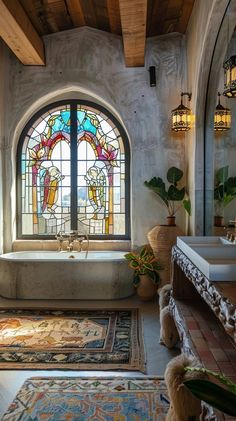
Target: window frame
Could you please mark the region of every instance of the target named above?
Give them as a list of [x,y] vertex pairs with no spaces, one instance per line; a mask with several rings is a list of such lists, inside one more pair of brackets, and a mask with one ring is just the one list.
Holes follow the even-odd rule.
[[75,159],[71,161],[71,174],[76,173],[71,179],[71,230],[76,230],[78,217],[77,210],[77,106],[79,105],[91,107],[100,111],[112,121],[119,131],[124,145],[125,155],[125,234],[121,235],[109,234],[89,234],[89,238],[92,240],[130,240],[130,147],[127,135],[121,124],[111,112],[101,105],[91,101],[80,99],[70,99],[54,102],[49,104],[37,111],[29,120],[24,127],[20,135],[17,147],[16,164],[16,211],[17,239],[35,240],[38,239],[50,240],[55,239],[55,235],[45,234],[22,234],[22,216],[21,196],[22,192],[21,175],[21,159],[22,149],[27,133],[38,118],[51,109],[63,105],[70,105],[71,109],[71,156],[76,156],[76,166],[75,163]]

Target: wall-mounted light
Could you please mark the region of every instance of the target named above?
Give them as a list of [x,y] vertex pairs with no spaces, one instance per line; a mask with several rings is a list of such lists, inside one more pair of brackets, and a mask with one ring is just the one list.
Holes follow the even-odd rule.
[[183,96],[188,96],[188,100],[190,101],[192,96],[192,94],[186,92],[182,92],[181,95],[181,102],[179,106],[171,111],[172,117],[172,130],[175,131],[188,131],[191,127],[191,110],[187,107],[183,105]]
[[223,94],[228,97],[231,98],[236,97],[236,55],[234,55],[224,62],[223,66],[224,70],[224,90]]
[[149,69],[150,86],[151,87],[155,87],[156,85],[156,73],[155,66],[150,66]]
[[219,97],[214,116],[214,130],[217,131],[223,131],[227,130],[231,128],[231,110],[223,106],[220,102],[220,97],[221,95],[218,91],[218,97]]

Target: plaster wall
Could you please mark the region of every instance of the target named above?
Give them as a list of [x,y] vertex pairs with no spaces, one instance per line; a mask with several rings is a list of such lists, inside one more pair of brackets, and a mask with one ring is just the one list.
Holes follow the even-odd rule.
[[0,111],[1,109],[0,116],[0,253],[4,252],[3,251],[3,241],[4,222],[3,205],[5,194],[5,186],[7,185],[6,180],[4,176],[5,168],[5,161],[6,149],[7,147],[5,142],[6,138],[6,116],[9,111],[10,113],[10,105],[8,100],[9,86],[9,56],[7,47],[0,38]]
[[[191,106],[194,116],[194,126],[188,134],[187,145],[188,143],[187,159],[189,164],[188,181],[193,210],[193,214],[190,223],[190,233],[200,235],[204,233],[204,226],[205,174],[204,158],[206,160],[204,140],[206,95],[211,62],[217,36],[225,10],[228,4],[228,0],[199,0],[195,2],[193,10],[188,26],[186,37],[187,65],[188,73],[188,91],[192,92],[192,97]],[[210,154],[206,159],[213,159]]]
[[[128,135],[131,151],[131,232],[133,245],[140,245],[147,242],[147,233],[154,225],[165,222],[166,210],[160,201],[142,183],[154,176],[160,176],[165,179],[167,170],[171,166],[175,165],[185,170],[185,143],[183,137],[172,134],[170,127],[170,111],[179,104],[179,92],[187,87],[183,85],[186,78],[185,36],[178,34],[174,34],[148,39],[146,47],[146,66],[139,68],[125,68],[122,42],[121,37],[86,27],[44,37],[46,57],[46,67],[23,66],[9,51],[10,67],[10,82],[9,93],[11,109],[6,121],[4,157],[7,163],[3,180],[7,185],[4,200],[4,251],[10,250],[15,236],[15,201],[11,192],[15,187],[15,169],[17,143],[22,129],[32,115],[39,109],[48,103],[67,98],[87,98],[101,104],[110,109],[123,125]],[[149,65],[156,65],[157,83],[156,87],[149,87]],[[177,224],[185,230],[185,213],[178,212]]]

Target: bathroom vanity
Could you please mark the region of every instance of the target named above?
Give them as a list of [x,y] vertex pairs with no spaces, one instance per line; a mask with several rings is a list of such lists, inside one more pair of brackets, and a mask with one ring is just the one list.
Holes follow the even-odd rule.
[[[172,248],[172,275],[173,295],[170,301],[170,308],[174,317],[181,341],[182,350],[189,355],[196,356],[205,367],[214,371],[224,374],[236,383],[236,245],[218,237],[177,237],[177,245]],[[217,419],[222,420],[235,419],[217,413]]]

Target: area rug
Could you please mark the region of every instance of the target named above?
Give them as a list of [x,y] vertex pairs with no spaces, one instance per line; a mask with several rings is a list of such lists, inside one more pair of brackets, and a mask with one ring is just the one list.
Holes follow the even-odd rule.
[[49,377],[45,378],[29,378],[21,388],[16,397],[3,417],[1,421],[40,421],[44,420],[51,421],[88,421],[92,420],[101,421],[164,421],[169,407],[169,401],[166,387],[164,381],[158,378],[88,378]]
[[138,309],[124,309],[120,310],[20,310],[0,310],[0,369],[7,369],[74,369],[111,370],[116,369],[145,371],[145,365],[141,323]]

